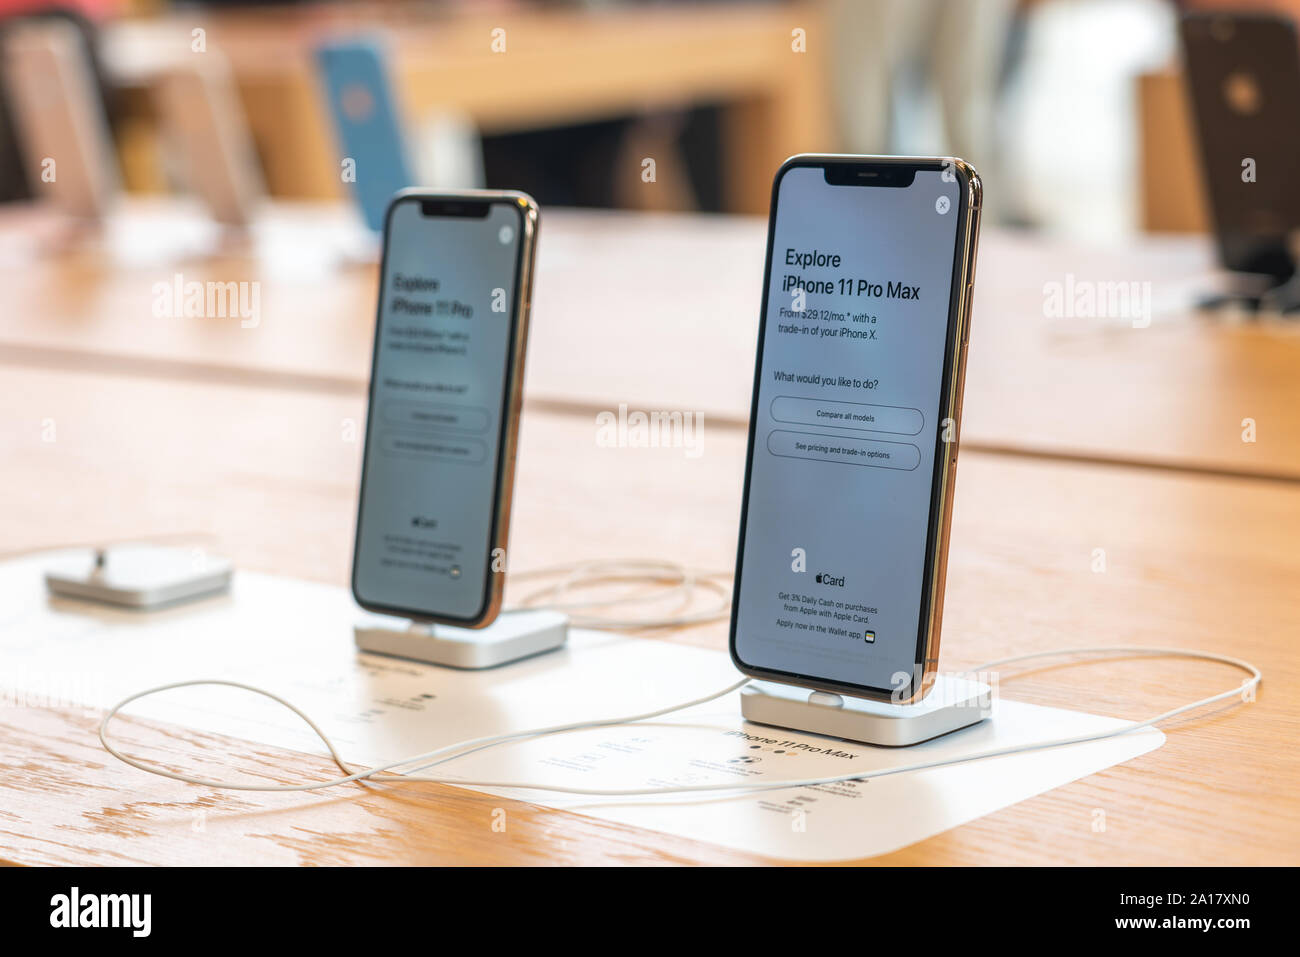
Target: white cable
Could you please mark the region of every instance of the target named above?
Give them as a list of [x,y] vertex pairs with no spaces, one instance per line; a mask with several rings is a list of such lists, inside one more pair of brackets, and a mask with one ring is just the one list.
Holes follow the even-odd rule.
[[[693,700],[635,715],[584,721],[470,739],[354,773],[342,759],[330,739],[306,713],[273,692],[240,682],[222,679],[201,679],[171,683],[140,691],[122,700],[107,712],[99,728],[99,737],[106,750],[120,760],[141,770],[193,784],[234,790],[279,791],[315,790],[373,777],[397,767],[440,757],[451,751],[457,752],[446,759],[509,740],[619,724],[632,724],[712,701],[744,686],[750,679],[745,678],[721,690]],[[274,700],[302,718],[324,743],[332,759],[347,776],[320,782],[280,785],[232,784],[187,776],[139,761],[121,753],[107,741],[106,730],[109,723],[123,707],[136,700],[169,690],[195,686],[226,686],[248,691]],[[405,774],[385,775],[378,780],[422,780]]]
[[[577,562],[513,573],[510,578],[516,581],[527,578],[565,576],[562,580],[532,592],[510,610],[540,607],[535,603],[544,598],[550,598],[543,607],[570,613],[570,623],[576,627],[604,629],[641,629],[676,627],[706,622],[726,617],[730,608],[731,589],[714,579],[730,576],[731,572],[709,572],[658,559],[634,558]],[[572,614],[578,610],[663,600],[679,592],[684,594],[679,607],[688,606],[697,587],[717,593],[718,601],[700,611],[654,618],[616,618],[592,614]],[[565,598],[570,592],[613,581],[623,582],[644,581],[668,585],[664,590],[650,594],[638,594],[585,601]]]
[[[1243,698],[1262,681],[1262,673],[1250,662],[1217,653],[1165,648],[1089,647],[1031,653],[1005,658],[983,664],[967,673],[982,672],[996,666],[1040,658],[1082,654],[1179,656],[1228,664],[1252,675],[1237,687],[1179,707],[1144,720],[1130,722],[1113,729],[887,768],[846,772],[832,776],[756,783],[750,782],[611,789],[584,788],[528,782],[472,780],[427,775],[388,773],[397,768],[412,764],[415,771],[508,741],[612,725],[637,723],[717,699],[741,688],[750,681],[745,678],[706,696],[640,714],[578,722],[470,739],[369,769],[355,771],[345,763],[328,736],[306,713],[273,692],[232,680],[206,679],[170,683],[135,693],[116,704],[105,715],[99,727],[99,740],[110,754],[137,769],[190,784],[221,789],[256,791],[311,791],[358,781],[429,782],[464,787],[510,788],[590,796],[621,797],[724,791],[765,791],[857,781],[1105,739],[1154,726],[1192,710],[1237,696]],[[179,773],[125,755],[108,742],[107,727],[124,706],[142,698],[174,688],[211,685],[234,687],[270,698],[297,714],[318,735],[344,776],[323,781],[294,784],[261,784],[217,781]]]
[[[522,605],[531,605],[546,596],[550,596],[549,608],[560,610],[597,607],[651,601],[660,601],[681,591],[685,591],[685,599],[688,604],[694,587],[694,576],[690,570],[675,562],[635,560],[607,562],[596,561],[583,563],[575,566],[560,566],[549,571],[553,575],[565,574],[565,579],[534,592],[523,599]],[[673,578],[677,581],[668,588],[648,595],[638,594],[613,598],[600,598],[584,601],[565,598],[570,590],[590,587],[607,582],[652,581],[660,584]],[[530,573],[532,577],[549,573],[544,569]]]

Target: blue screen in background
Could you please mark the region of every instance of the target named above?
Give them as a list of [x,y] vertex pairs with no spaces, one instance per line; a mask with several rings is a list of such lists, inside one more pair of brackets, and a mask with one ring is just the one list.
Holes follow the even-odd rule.
[[363,484],[352,581],[358,599],[374,607],[469,620],[478,616],[486,603],[503,404],[512,334],[522,215],[513,203],[491,203],[485,218],[425,216],[417,199],[401,200],[392,212],[387,239],[363,470]]
[[388,205],[395,193],[414,184],[399,107],[387,74],[387,58],[384,45],[378,41],[352,40],[323,43],[316,50],[316,60],[330,108],[345,181],[349,183],[368,227],[377,234],[382,230]]
[[[890,689],[911,680],[915,664],[925,566],[961,184],[946,181],[940,171],[918,171],[910,187],[829,186],[821,168],[793,167],[781,179],[776,213],[736,614],[734,650],[745,666],[869,688]],[[805,570],[797,571],[801,548]]]

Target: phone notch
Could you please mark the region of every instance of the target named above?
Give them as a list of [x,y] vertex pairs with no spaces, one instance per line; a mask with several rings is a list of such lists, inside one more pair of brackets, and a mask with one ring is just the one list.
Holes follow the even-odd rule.
[[488,201],[457,198],[420,199],[421,215],[426,218],[439,217],[452,217],[472,219],[485,219],[489,213],[492,204]]
[[823,167],[824,177],[827,184],[835,186],[866,186],[896,188],[906,188],[914,183],[916,170],[915,166],[894,164],[829,163]]

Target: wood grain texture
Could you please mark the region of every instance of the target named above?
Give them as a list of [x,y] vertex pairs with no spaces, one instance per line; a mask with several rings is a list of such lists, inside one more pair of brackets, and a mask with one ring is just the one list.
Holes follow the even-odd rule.
[[[958,476],[943,648],[945,669],[1042,648],[1100,644],[1204,647],[1250,658],[1266,672],[1258,703],[1224,709],[1169,727],[1167,745],[1150,754],[874,861],[878,863],[1288,863],[1300,856],[1300,757],[1290,744],[1300,733],[1295,585],[1300,578],[1300,490],[1289,483],[1165,473],[1124,467],[1045,462],[966,452]],[[5,365],[0,415],[2,552],[60,542],[186,531],[210,533],[239,566],[340,584],[345,583],[360,450],[343,429],[363,412],[360,396]],[[317,795],[228,795],[152,778],[115,763],[97,747],[93,718],[73,711],[21,708],[0,712],[0,858],[10,863],[434,863],[727,863],[753,858],[694,842],[432,785]],[[594,415],[529,409],[523,425],[511,562],[514,570],[585,557],[667,556],[709,567],[730,567],[734,554],[745,433],[732,425],[708,424],[698,459],[678,449],[613,449],[597,446]],[[1120,663],[1041,668],[1003,681],[1002,692],[1024,700],[1134,718],[1235,684],[1236,673],[1204,663],[1139,659]],[[280,781],[325,772],[321,760],[188,731],[131,724],[126,738],[197,772],[239,768]],[[722,649],[724,622],[654,636]],[[491,832],[490,813],[507,808],[507,833]],[[1092,571],[1097,548],[1105,549],[1105,572]],[[42,441],[48,419],[56,424],[55,441]],[[1105,813],[1106,831],[1094,832],[1097,809]]]
[[[989,230],[981,241],[962,439],[971,448],[1300,480],[1300,333],[1289,327],[1232,325],[1201,318],[1177,306],[1212,283],[1209,248],[1202,238],[1167,238],[1102,249]],[[549,409],[680,409],[738,425],[747,421],[763,268],[764,226],[760,220],[725,217],[547,211],[542,220],[526,400]],[[129,369],[140,375],[183,376],[360,395],[364,391],[373,329],[376,269],[362,266],[304,275],[240,256],[144,269],[114,269],[93,256],[75,255],[4,270],[6,317],[0,328],[0,360],[67,368]],[[262,321],[250,330],[234,320],[155,317],[152,311],[153,286],[179,272],[189,281],[259,281]],[[1044,289],[1072,276],[1076,282],[1150,284],[1153,321],[1144,329],[1116,319],[1047,318]],[[287,219],[329,220],[329,210],[284,210]],[[1255,422],[1255,442],[1242,441],[1245,420]]]

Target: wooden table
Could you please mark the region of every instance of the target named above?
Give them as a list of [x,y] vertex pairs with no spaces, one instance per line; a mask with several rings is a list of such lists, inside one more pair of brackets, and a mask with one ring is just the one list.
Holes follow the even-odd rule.
[[[209,49],[220,50],[231,60],[271,192],[278,197],[321,199],[342,196],[336,149],[311,59],[313,46],[324,38],[379,34],[389,45],[394,85],[411,128],[433,111],[463,115],[488,134],[583,123],[701,105],[720,105],[722,177],[726,209],[753,213],[767,210],[771,169],[810,144],[826,152],[836,149],[831,113],[829,54],[832,42],[820,3],[733,3],[588,11],[555,9],[439,10],[368,4],[316,4],[274,11],[209,11],[115,24],[105,43],[110,68],[122,83],[144,85],[160,65],[189,54],[192,30],[202,26]],[[804,30],[806,52],[793,52],[794,29]],[[639,156],[627,169],[628,182],[640,184]],[[504,31],[505,52],[493,47],[497,30]]]
[[[978,264],[963,440],[967,448],[1300,480],[1300,327],[1231,325],[1196,315],[1184,305],[1213,282],[1209,245],[1199,238],[1146,239],[1108,250],[991,229],[983,236]],[[706,421],[747,422],[766,227],[758,219],[654,214],[559,212],[544,212],[526,393],[529,402],[556,409],[676,409],[703,413]],[[148,269],[112,269],[95,256],[68,256],[0,270],[7,314],[0,326],[0,358],[55,366],[128,367],[142,374],[183,375],[362,393],[368,372],[377,279],[374,266],[327,266],[289,271],[234,255],[207,261],[161,263]],[[262,319],[254,330],[233,321],[178,319],[153,315],[154,286],[181,273],[185,280],[258,281]],[[1152,319],[1144,328],[1123,319],[1048,318],[1044,288],[1073,281],[1151,283]],[[347,217],[339,210],[282,206],[276,214],[289,222],[340,223]],[[1242,441],[1247,418],[1255,422],[1256,442]]]
[[[1162,242],[1106,254],[993,234],[982,251],[967,435],[958,478],[946,609],[944,667],[957,668],[1031,649],[1093,644],[1196,646],[1251,658],[1267,675],[1258,703],[1213,711],[1171,726],[1161,749],[871,862],[876,863],[1291,863],[1300,851],[1300,754],[1288,745],[1300,731],[1297,655],[1300,510],[1290,334],[1166,319],[1146,329],[1049,327],[1041,316],[1042,281],[1060,273],[1195,278],[1206,259],[1197,245]],[[260,325],[151,318],[149,286],[173,270],[110,270],[89,256],[4,271],[0,331],[0,553],[64,543],[183,533],[205,535],[243,568],[345,584],[361,449],[351,434],[362,416],[374,277],[367,267],[312,281],[267,275]],[[518,479],[511,568],[643,552],[726,569],[734,558],[757,286],[762,225],[746,220],[554,215],[547,218]],[[742,853],[511,801],[508,833],[493,832],[489,815],[503,800],[430,784],[361,794],[257,795],[211,792],[151,777],[104,759],[90,718],[58,708],[0,711],[4,761],[0,861],[11,863],[663,863],[756,861]],[[1141,661],[1040,669],[1003,683],[1003,692],[1028,701],[1138,718],[1235,683],[1234,672],[1198,662]],[[130,723],[126,739],[197,772],[226,773],[233,759],[286,780],[323,770],[319,759],[195,732]],[[622,401],[644,408],[706,409],[703,453],[598,447],[594,413]],[[1248,450],[1216,437],[1215,420],[1159,422],[1181,402],[1200,409],[1260,410],[1261,441]],[[258,277],[261,266],[238,259],[181,267],[188,279]],[[655,637],[722,649],[726,623],[715,622]],[[1106,572],[1092,571],[1097,548],[1105,550]],[[1106,832],[1092,830],[1097,808],[1106,812]]]
[[[1294,799],[1300,754],[1284,745],[1300,730],[1294,587],[1300,575],[1300,488],[1286,484],[967,453],[961,459],[946,611],[945,667],[963,667],[1015,651],[1087,643],[1193,646],[1224,650],[1256,660],[1268,676],[1259,701],[1178,723],[1160,750],[884,857],[872,863],[1284,863],[1300,854],[1300,813]],[[2,525],[6,548],[191,531],[208,535],[242,567],[344,584],[360,452],[341,426],[363,414],[357,395],[4,365]],[[147,776],[105,759],[94,737],[94,720],[72,711],[24,709],[0,713],[8,773],[1,780],[0,860],[16,863],[254,863],[443,862],[508,863],[744,862],[755,858],[724,849],[509,801],[509,834],[493,833],[489,814],[502,800],[428,784],[379,793],[258,795],[211,792]],[[512,568],[526,568],[581,557],[625,557],[627,549],[725,568],[734,554],[745,433],[726,423],[708,426],[699,459],[678,451],[598,448],[591,415],[532,408],[523,423]],[[1003,692],[1025,700],[1137,718],[1236,682],[1232,672],[1203,663],[1142,661],[1047,669],[1004,683]],[[189,731],[131,724],[123,728],[131,744],[203,773],[255,766],[285,780],[322,770],[319,759]],[[668,639],[724,648],[725,622],[663,635]],[[1106,573],[1090,570],[1098,547],[1106,549]],[[1097,808],[1106,812],[1106,832],[1091,830]],[[205,831],[192,829],[196,809],[204,810]],[[56,425],[55,442],[42,441],[49,421]]]

